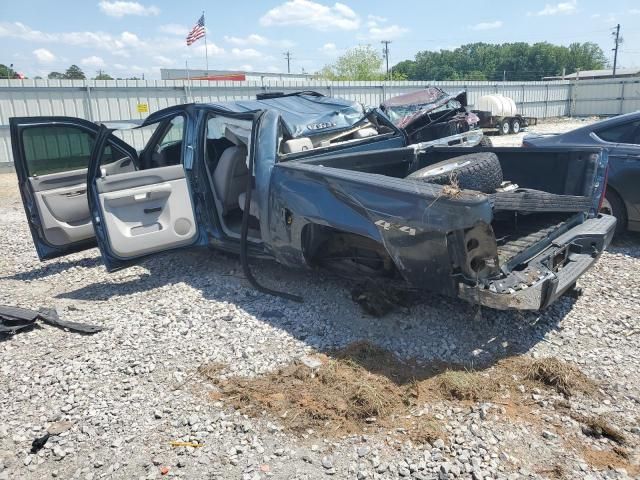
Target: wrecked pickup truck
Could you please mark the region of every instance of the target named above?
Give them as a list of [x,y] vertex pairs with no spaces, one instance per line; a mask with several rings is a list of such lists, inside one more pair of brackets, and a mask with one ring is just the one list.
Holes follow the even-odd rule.
[[[414,290],[428,290],[499,309],[543,309],[570,288],[608,246],[615,227],[615,218],[597,213],[603,195],[607,162],[606,150],[587,148],[528,149],[498,148],[404,147],[402,134],[375,112],[351,117],[343,115],[331,99],[296,96],[262,101],[181,105],[154,112],[139,127],[117,130],[73,117],[31,117],[10,119],[13,153],[23,202],[38,255],[43,260],[98,246],[108,271],[126,267],[149,255],[177,248],[211,247],[240,254],[248,279],[253,282],[248,258],[271,258],[288,267],[321,267]],[[364,138],[353,134],[363,128],[372,129]],[[332,135],[323,134],[323,125],[331,125]]]

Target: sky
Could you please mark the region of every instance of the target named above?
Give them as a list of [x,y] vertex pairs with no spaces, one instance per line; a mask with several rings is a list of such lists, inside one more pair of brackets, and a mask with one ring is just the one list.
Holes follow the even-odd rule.
[[30,77],[47,75],[51,71],[63,72],[70,64],[78,64],[90,78],[101,70],[115,77],[144,76],[149,79],[160,79],[160,68],[184,68],[187,61],[190,68],[205,68],[205,44],[203,38],[188,48],[185,37],[205,9],[209,68],[274,72],[287,72],[285,52],[291,52],[291,73],[312,73],[333,62],[350,47],[367,44],[382,51],[381,40],[390,40],[390,65],[413,57],[418,51],[448,49],[474,42],[496,43],[522,41],[532,43],[542,41],[563,45],[589,41],[599,44],[612,61],[612,29],[620,22],[623,40],[618,61],[619,67],[640,67],[640,0],[527,0],[458,0],[454,2],[434,1],[345,0],[338,2],[319,0],[238,0],[234,1],[172,0],[0,0],[0,64],[14,64],[14,69]]

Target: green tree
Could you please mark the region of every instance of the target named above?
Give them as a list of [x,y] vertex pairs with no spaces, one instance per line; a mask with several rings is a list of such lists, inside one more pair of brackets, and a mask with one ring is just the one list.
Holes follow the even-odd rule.
[[381,72],[383,61],[382,56],[374,49],[370,45],[354,47],[338,58],[334,64],[328,65],[321,70],[320,75],[324,78],[331,80],[383,80],[385,75]]
[[3,64],[0,64],[0,79],[8,79],[14,78],[15,74],[15,71],[10,67]]
[[86,77],[83,71],[78,66],[74,64],[69,67],[66,71],[64,75],[65,80],[66,79],[86,79]]
[[112,77],[108,74],[101,71],[99,71],[97,76],[93,78],[96,80],[113,80],[113,77]]
[[63,79],[65,78],[64,74],[63,74],[59,72],[53,71],[54,72],[50,72],[47,77],[49,79],[57,79],[55,80]]
[[600,69],[607,65],[603,50],[592,42],[571,44],[567,47],[554,45],[544,42],[529,44],[523,42],[496,44],[478,42],[461,46],[453,50],[427,51],[418,52],[413,60],[405,60],[394,66],[394,71],[404,75],[411,80],[503,80],[538,80],[546,76],[560,75],[565,68],[569,74],[577,69]]

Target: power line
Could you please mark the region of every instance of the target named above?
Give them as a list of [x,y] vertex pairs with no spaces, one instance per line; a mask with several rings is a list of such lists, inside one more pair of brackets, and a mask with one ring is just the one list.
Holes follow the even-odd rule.
[[291,73],[290,68],[290,61],[292,56],[290,51],[286,51],[283,55],[284,55],[287,61],[287,73]]
[[382,40],[380,43],[384,45],[383,49],[384,48],[383,52],[386,62],[386,77],[388,81],[389,79],[389,44],[392,42],[388,40]]

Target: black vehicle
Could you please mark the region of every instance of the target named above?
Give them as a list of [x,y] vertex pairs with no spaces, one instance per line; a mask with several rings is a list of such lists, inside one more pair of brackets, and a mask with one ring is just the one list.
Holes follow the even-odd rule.
[[585,126],[563,134],[531,134],[526,136],[523,141],[523,147],[596,147],[608,149],[609,163],[608,177],[606,193],[602,208],[604,212],[615,216],[617,220],[617,231],[631,230],[640,232],[640,111],[614,117]]
[[[246,276],[255,286],[247,258],[271,258],[288,267],[321,267],[362,278],[373,278],[413,290],[430,290],[498,309],[543,309],[572,287],[610,242],[615,226],[614,217],[598,214],[607,163],[606,151],[590,148],[529,149],[513,148],[479,149],[439,147],[403,147],[404,135],[376,111],[350,117],[336,107],[338,100],[305,95],[251,102],[179,105],[152,113],[140,127],[118,132],[82,119],[66,117],[10,118],[13,153],[23,202],[38,255],[44,260],[99,245],[104,264],[110,270],[127,267],[152,254],[178,248],[211,247],[240,254]],[[359,139],[353,133],[366,127],[376,131]],[[144,146],[139,150],[125,140],[144,139]]]

